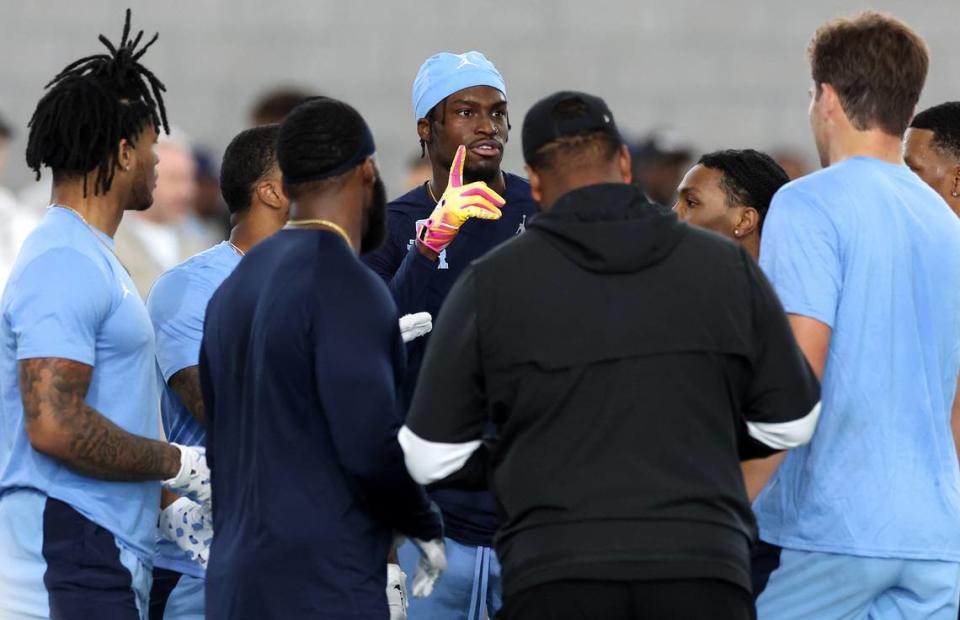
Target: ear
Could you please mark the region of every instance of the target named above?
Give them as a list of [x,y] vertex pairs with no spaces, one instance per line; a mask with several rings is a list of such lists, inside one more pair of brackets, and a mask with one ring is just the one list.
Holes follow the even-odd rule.
[[632,182],[632,161],[628,146],[624,144],[620,146],[619,161],[619,165],[622,178],[624,183],[629,184]]
[[282,190],[281,183],[275,180],[264,180],[257,183],[255,190],[259,201],[263,204],[274,209],[281,209],[285,207],[287,200]]
[[823,114],[828,117],[837,113],[838,111],[843,112],[838,95],[834,87],[828,83],[820,83],[820,108]]
[[751,207],[742,207],[739,220],[735,226],[735,230],[739,231],[739,236],[744,237],[753,232],[759,230],[760,218],[758,211]]
[[374,156],[370,155],[359,168],[362,179],[363,185],[373,185],[377,176]]
[[432,133],[430,120],[426,118],[422,118],[417,121],[417,132],[420,139],[421,140],[429,144],[432,140]]
[[117,166],[126,171],[130,170],[131,167],[135,158],[135,151],[134,146],[126,139],[124,138],[119,141],[116,162]]
[[541,179],[538,173],[528,166],[525,166],[525,170],[527,174],[530,187],[531,196],[536,203],[540,204],[542,200],[542,190]]

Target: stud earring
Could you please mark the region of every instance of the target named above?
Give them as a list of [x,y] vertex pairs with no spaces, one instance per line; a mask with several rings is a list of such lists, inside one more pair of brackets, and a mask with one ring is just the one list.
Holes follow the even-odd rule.
[[738,237],[740,236],[740,232],[739,229],[735,229],[734,234],[737,238]]

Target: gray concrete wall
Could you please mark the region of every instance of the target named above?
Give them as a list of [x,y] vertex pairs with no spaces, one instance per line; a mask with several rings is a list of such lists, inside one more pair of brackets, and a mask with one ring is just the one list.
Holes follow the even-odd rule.
[[[516,138],[523,113],[537,98],[560,88],[583,89],[606,97],[623,128],[639,132],[659,123],[679,127],[700,148],[795,145],[813,154],[806,121],[808,71],[803,52],[809,37],[821,21],[866,7],[890,11],[905,19],[927,39],[934,59],[921,107],[958,97],[958,0],[858,1],[654,0],[504,1],[461,3],[452,1],[242,0],[168,0],[157,2],[106,0],[0,0],[0,112],[21,129],[0,184],[18,188],[31,179],[22,158],[26,123],[46,81],[69,61],[100,50],[96,34],[119,38],[124,7],[133,4],[135,26],[161,35],[144,61],[166,84],[170,119],[197,140],[219,151],[244,124],[252,101],[264,89],[280,83],[303,85],[347,100],[361,110],[374,129],[386,181],[398,190],[404,162],[418,147],[410,99],[411,84],[420,62],[435,51],[480,49],[499,66],[507,82]],[[507,148],[507,168],[517,170],[521,163],[518,144]]]

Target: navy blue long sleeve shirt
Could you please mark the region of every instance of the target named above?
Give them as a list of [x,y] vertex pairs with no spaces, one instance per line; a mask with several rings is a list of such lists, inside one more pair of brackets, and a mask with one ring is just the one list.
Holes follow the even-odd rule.
[[207,309],[200,372],[208,423],[207,455],[212,475],[215,534],[207,576],[207,606],[209,618],[387,618],[385,567],[393,530],[424,539],[439,537],[442,527],[423,490],[408,477],[396,435],[402,419],[397,388],[403,373],[405,355],[396,320],[396,310],[385,285],[360,263],[340,236],[324,230],[284,230],[252,249],[214,295]]
[[[387,283],[400,315],[425,311],[431,313],[435,321],[450,290],[463,270],[472,262],[503,242],[524,231],[527,221],[540,210],[531,197],[528,181],[513,174],[504,173],[506,187],[503,196],[506,202],[500,219],[495,221],[468,220],[461,228],[453,242],[433,261],[421,254],[414,244],[417,222],[428,219],[436,205],[424,184],[388,204],[388,239],[379,250],[364,255],[361,259]],[[475,492],[451,489],[436,489],[429,493],[443,511],[446,535],[464,544],[491,546],[499,521],[493,498],[488,492]],[[403,379],[402,396],[404,412],[408,411],[430,335],[407,344],[407,369]]]

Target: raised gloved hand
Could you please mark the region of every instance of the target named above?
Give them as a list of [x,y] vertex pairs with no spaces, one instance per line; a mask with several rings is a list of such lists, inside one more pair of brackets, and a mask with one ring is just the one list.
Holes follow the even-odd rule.
[[442,538],[427,541],[411,538],[410,540],[421,554],[416,573],[413,578],[412,587],[413,596],[420,598],[429,596],[433,591],[435,583],[447,567],[447,561],[445,555],[445,546]]
[[402,316],[399,320],[399,326],[403,342],[407,343],[417,338],[425,335],[432,330],[432,318],[429,312],[421,312]]
[[417,231],[417,241],[438,254],[452,242],[462,225],[470,218],[494,220],[501,218],[500,208],[505,204],[505,200],[484,182],[476,182],[463,185],[463,170],[466,157],[466,147],[460,144],[451,166],[447,187],[430,217],[419,225]]
[[190,558],[206,569],[209,556],[210,544],[213,536],[212,517],[209,509],[185,497],[181,497],[159,513],[158,526],[161,535],[189,554]]
[[211,498],[210,472],[206,462],[205,448],[197,446],[184,446],[177,444],[172,444],[180,450],[181,458],[180,470],[175,477],[162,482],[164,487],[177,494],[188,498],[202,505],[209,510]]
[[406,620],[407,616],[408,601],[406,590],[406,575],[402,570],[400,566],[392,563],[387,563],[387,598],[390,615],[389,620]]

